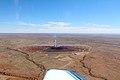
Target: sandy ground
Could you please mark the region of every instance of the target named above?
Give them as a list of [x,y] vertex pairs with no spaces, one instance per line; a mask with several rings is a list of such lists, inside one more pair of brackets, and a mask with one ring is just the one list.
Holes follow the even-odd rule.
[[64,34],[60,35],[57,35],[57,43],[60,44],[64,44],[69,45],[67,44],[74,45],[83,45],[88,47],[89,45],[90,49],[89,51],[85,51],[67,52],[53,52],[27,51],[24,49],[20,49],[21,47],[41,45],[53,45],[54,38],[53,36],[55,35],[51,34],[0,34],[0,80],[43,80],[44,75],[48,68],[49,69],[53,68],[60,69],[64,69],[71,70],[71,69],[76,71],[81,75],[85,77],[86,79],[91,80],[120,80],[120,35],[94,35],[90,34],[74,35],[68,35]]

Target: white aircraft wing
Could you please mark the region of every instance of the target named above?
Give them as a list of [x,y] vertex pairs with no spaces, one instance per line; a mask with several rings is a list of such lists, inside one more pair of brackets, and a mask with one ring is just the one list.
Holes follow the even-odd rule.
[[55,69],[51,69],[49,70],[48,70],[44,78],[44,80],[86,80],[86,79],[78,74],[74,71],[70,70],[61,70]]

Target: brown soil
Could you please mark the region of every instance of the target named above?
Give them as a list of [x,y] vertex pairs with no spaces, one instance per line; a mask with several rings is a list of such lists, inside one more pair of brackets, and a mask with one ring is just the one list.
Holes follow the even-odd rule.
[[[11,34],[13,35],[5,34],[1,34],[0,37],[0,80],[43,80],[44,75],[48,68],[49,69],[53,68],[60,69],[75,70],[80,74],[89,80],[120,80],[120,39],[119,35],[91,35],[84,34],[82,35],[58,35],[58,44],[76,44],[80,46],[65,46],[53,47],[51,46],[54,39],[51,35],[43,34]],[[35,44],[42,45],[42,44],[46,44],[49,46],[35,46]],[[59,54],[60,55],[55,55],[55,54]]]

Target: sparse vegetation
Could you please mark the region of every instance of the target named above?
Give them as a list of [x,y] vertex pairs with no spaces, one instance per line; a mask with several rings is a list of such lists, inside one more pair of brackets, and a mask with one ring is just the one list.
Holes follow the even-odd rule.
[[[80,74],[84,76],[89,80],[120,80],[120,48],[120,39],[119,35],[91,35],[84,34],[82,35],[66,35],[68,34],[62,35],[58,35],[57,38],[57,43],[60,44],[65,44],[66,46],[59,47],[59,49],[57,50],[50,47],[54,44],[53,43],[54,38],[50,35],[39,34],[20,34],[6,35],[1,34],[0,37],[0,80],[42,80],[47,69],[55,68],[60,69],[70,69],[75,70]],[[38,46],[44,44],[48,46]],[[69,45],[67,44],[74,45],[72,46],[68,46]]]

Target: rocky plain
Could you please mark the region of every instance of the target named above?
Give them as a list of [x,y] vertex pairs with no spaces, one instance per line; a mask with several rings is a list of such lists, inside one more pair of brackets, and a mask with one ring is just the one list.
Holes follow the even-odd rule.
[[[88,80],[120,80],[120,35],[114,34],[0,34],[0,80],[43,80],[44,76],[48,69],[57,69],[74,70]],[[54,38],[55,40],[56,38],[58,47],[57,48],[53,48],[54,44]],[[56,35],[56,37],[53,36]]]

